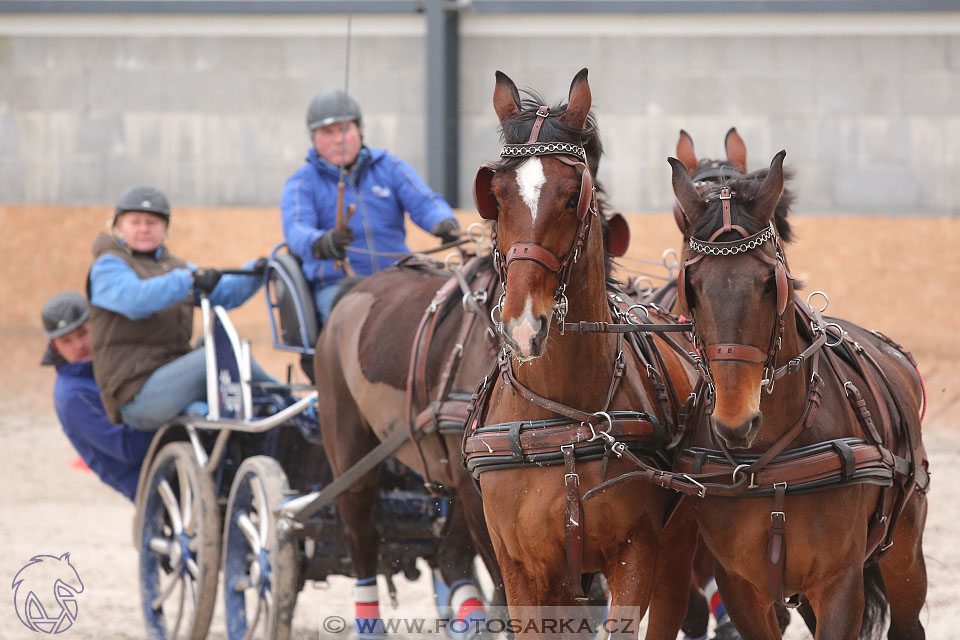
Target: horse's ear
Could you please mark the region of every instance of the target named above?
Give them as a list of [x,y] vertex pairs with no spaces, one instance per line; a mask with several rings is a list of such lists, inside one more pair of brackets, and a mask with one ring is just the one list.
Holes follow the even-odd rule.
[[520,97],[519,92],[514,82],[505,74],[498,70],[496,72],[496,84],[493,99],[493,104],[501,125],[508,119],[517,114],[520,110]]
[[566,124],[583,131],[592,103],[592,95],[587,81],[588,69],[583,67],[576,75],[571,84],[568,97],[568,105],[565,112],[559,119]]
[[59,560],[68,562],[69,564],[70,556],[70,552],[66,552],[59,557]]
[[693,175],[698,164],[694,151],[694,145],[692,139],[686,131],[681,128],[676,150],[677,157],[686,167],[691,176]]
[[786,154],[786,150],[781,150],[772,160],[768,173],[754,199],[754,214],[764,216],[764,221],[772,218],[784,188],[783,160]]
[[747,173],[747,154],[745,144],[735,128],[731,128],[727,133],[725,137],[725,149],[728,161],[735,165],[741,172]]
[[672,168],[672,184],[675,195],[687,220],[693,224],[704,208],[704,203],[693,183],[687,168],[680,160],[670,157],[668,161]]

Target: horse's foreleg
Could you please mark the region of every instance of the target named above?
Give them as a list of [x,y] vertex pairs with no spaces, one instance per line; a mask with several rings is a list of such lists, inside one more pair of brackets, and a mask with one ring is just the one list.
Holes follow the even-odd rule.
[[451,500],[445,530],[439,541],[436,556],[437,568],[433,577],[438,609],[441,617],[449,620],[448,632],[451,637],[468,638],[484,633],[486,618],[481,594],[476,584],[473,572],[474,548],[465,517],[462,503],[458,500]]
[[[607,638],[637,638],[640,623],[650,603],[656,572],[656,565],[659,542],[659,536],[653,531],[640,532],[635,530],[628,541],[624,541],[621,553],[612,555],[602,568],[611,593],[611,604],[609,614],[602,630]],[[679,621],[669,640],[675,640],[679,625]],[[687,594],[684,588],[682,607],[685,611]],[[689,570],[684,569],[684,583],[688,582]]]
[[650,605],[650,619],[646,636],[647,640],[674,640],[687,612],[687,605],[689,600],[691,567],[697,546],[697,527],[694,516],[693,503],[689,500],[683,500],[663,532],[657,558],[655,587]]
[[816,640],[855,640],[859,636],[864,610],[864,588],[862,551],[854,550],[847,558],[839,557],[831,565],[835,566],[834,572],[819,581],[805,593],[817,617]]
[[727,611],[736,628],[744,640],[781,640],[781,634],[774,608],[767,595],[758,591],[752,584],[743,578],[734,574],[727,574],[718,562],[715,566],[717,585]]
[[922,537],[927,509],[925,495],[915,494],[905,507],[894,536],[894,545],[879,562],[891,614],[890,627],[888,634],[889,640],[921,640],[926,637],[919,616],[925,601],[927,586],[927,578],[922,548]]
[[[500,568],[484,516],[482,498],[480,492],[473,479],[463,467],[453,473],[457,498],[462,508],[462,512],[472,539],[476,552],[484,562],[493,584],[494,591],[490,605],[497,607],[505,607],[507,603],[506,594]],[[461,446],[458,438],[453,444],[448,441],[448,449]]]

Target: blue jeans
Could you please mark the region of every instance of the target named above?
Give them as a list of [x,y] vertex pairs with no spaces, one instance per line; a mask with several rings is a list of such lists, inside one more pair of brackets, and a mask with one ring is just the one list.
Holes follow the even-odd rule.
[[341,282],[332,284],[314,289],[314,300],[316,308],[321,324],[325,324],[331,312],[334,299],[339,290]]
[[[154,431],[183,412],[185,408],[195,401],[207,401],[206,382],[206,363],[203,349],[199,348],[156,369],[135,397],[128,403],[119,409],[123,422],[138,430]],[[264,372],[256,362],[251,359],[251,376],[253,381],[276,382],[276,380]]]

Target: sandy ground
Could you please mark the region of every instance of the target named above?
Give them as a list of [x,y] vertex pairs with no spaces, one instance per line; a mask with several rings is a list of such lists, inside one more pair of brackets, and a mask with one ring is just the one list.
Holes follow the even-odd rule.
[[[62,289],[81,289],[90,260],[87,247],[110,213],[107,208],[18,207],[0,206],[0,256],[0,354],[0,487],[0,581],[10,580],[33,555],[69,553],[86,587],[80,597],[78,622],[62,637],[107,639],[144,638],[137,583],[137,556],[131,544],[132,506],[90,474],[71,468],[75,454],[62,434],[49,402],[54,372],[37,367],[44,341],[37,327],[42,300]],[[796,219],[799,241],[787,251],[793,270],[811,289],[826,289],[832,300],[829,312],[884,331],[912,350],[920,362],[929,398],[925,428],[927,448],[932,457],[933,483],[924,547],[930,583],[924,619],[929,639],[953,637],[960,622],[960,584],[955,577],[960,569],[952,526],[960,517],[960,363],[960,341],[955,330],[958,304],[947,296],[960,276],[960,220],[947,218],[896,219],[865,217]],[[278,213],[270,210],[185,210],[175,212],[171,243],[177,253],[202,265],[232,266],[268,251],[279,239]],[[282,377],[293,357],[273,350],[261,295],[232,315],[241,335],[252,340],[255,357],[271,372]],[[318,638],[320,613],[334,603],[350,603],[350,581],[337,579],[319,589],[309,583],[299,598],[295,619],[296,638]],[[661,248],[676,246],[680,239],[668,215],[630,216],[634,237],[631,258],[658,258]],[[0,599],[0,640],[37,637],[16,620],[12,591]],[[401,603],[422,606],[429,601],[429,587],[424,578],[414,584],[398,579]],[[225,638],[221,606],[215,616],[210,638]],[[787,634],[793,640],[809,637],[797,618]],[[627,261],[627,265],[661,274],[662,270]],[[412,245],[423,246],[424,236],[413,234]]]

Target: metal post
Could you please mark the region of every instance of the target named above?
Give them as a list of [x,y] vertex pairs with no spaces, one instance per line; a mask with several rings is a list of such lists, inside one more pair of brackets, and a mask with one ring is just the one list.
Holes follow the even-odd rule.
[[427,180],[429,185],[443,196],[451,206],[458,207],[459,119],[459,11],[456,5],[445,0],[426,0],[427,37],[426,62],[427,113],[426,118],[427,156]]

